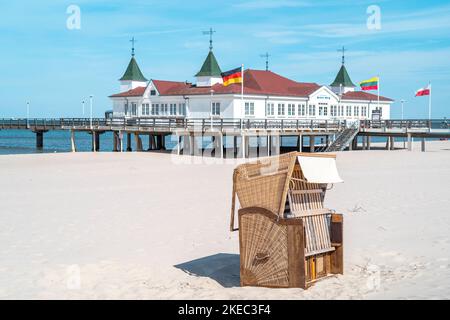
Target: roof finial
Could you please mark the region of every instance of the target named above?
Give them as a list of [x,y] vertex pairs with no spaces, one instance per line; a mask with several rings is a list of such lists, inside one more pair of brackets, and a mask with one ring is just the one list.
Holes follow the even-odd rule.
[[134,39],[136,38],[133,37],[130,41],[132,44],[132,57],[136,56],[135,55],[135,43],[138,41]]
[[269,58],[270,56],[268,52],[264,53],[266,54],[260,55],[260,57],[265,58],[266,58],[266,71],[270,70],[269,69]]
[[211,29],[207,31],[203,31],[204,36],[205,35],[209,35],[210,37],[210,44],[209,48],[211,52],[213,48],[213,35],[216,31],[211,28],[209,28]]
[[346,64],[345,63],[345,52],[347,51],[343,45],[342,49],[339,49],[338,52],[342,52],[342,65]]

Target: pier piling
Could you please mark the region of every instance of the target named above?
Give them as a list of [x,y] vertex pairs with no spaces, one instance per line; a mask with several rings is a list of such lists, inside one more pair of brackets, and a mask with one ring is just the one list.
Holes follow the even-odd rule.
[[36,148],[39,149],[43,149],[44,141],[44,131],[36,131]]
[[76,152],[75,136],[75,131],[73,130],[71,130],[71,150],[72,152]]
[[311,135],[310,138],[310,152],[313,153],[315,152],[315,136]]
[[126,151],[130,152],[132,151],[131,138],[131,133],[127,133],[127,147]]

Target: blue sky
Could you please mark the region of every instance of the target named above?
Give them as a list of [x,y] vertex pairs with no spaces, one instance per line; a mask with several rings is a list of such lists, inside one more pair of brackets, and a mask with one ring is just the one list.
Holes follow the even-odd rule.
[[[244,64],[247,68],[264,69],[264,59],[259,56],[267,51],[271,54],[269,69],[292,79],[328,85],[332,82],[340,66],[340,55],[336,50],[344,45],[348,48],[346,66],[354,83],[379,74],[381,78],[381,94],[396,99],[391,116],[400,118],[400,99],[406,99],[405,115],[410,118],[427,117],[428,98],[414,98],[414,91],[431,81],[433,85],[433,117],[449,116],[450,86],[450,2],[433,0],[423,1],[303,0],[255,0],[233,1],[199,0],[194,1],[108,0],[52,0],[28,1],[1,1],[0,8],[0,30],[2,45],[0,52],[1,88],[0,117],[24,117],[26,113],[26,101],[31,100],[31,117],[78,117],[82,115],[81,101],[93,93],[95,115],[99,116],[112,107],[107,96],[118,91],[118,82],[130,59],[130,37],[137,37],[136,57],[146,78],[173,80],[191,80],[200,67],[208,51],[208,37],[201,32],[212,27],[217,31],[214,37],[214,52],[223,71]],[[67,8],[72,3],[81,8],[81,30],[70,30],[66,28]],[[369,30],[365,24],[369,15],[365,12],[369,5],[378,5],[381,10],[381,30]]]

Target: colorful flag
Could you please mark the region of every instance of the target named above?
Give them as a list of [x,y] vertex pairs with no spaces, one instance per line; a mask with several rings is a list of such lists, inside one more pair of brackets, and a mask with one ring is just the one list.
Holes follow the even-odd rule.
[[379,77],[373,77],[373,78],[360,82],[361,89],[364,91],[371,90],[378,90],[379,84]]
[[242,68],[240,67],[226,72],[224,72],[221,74],[223,81],[223,85],[226,86],[227,86],[234,83],[242,83],[243,81],[242,72]]
[[431,85],[429,85],[425,88],[422,88],[416,91],[415,95],[416,97],[419,96],[429,96],[431,91]]

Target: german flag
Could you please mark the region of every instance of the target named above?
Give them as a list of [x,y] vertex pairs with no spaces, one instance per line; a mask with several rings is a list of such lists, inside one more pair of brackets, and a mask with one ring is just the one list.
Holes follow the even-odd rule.
[[227,86],[234,83],[242,83],[243,80],[242,75],[242,68],[240,67],[226,72],[221,73],[221,74],[223,81],[223,85],[226,86]]

